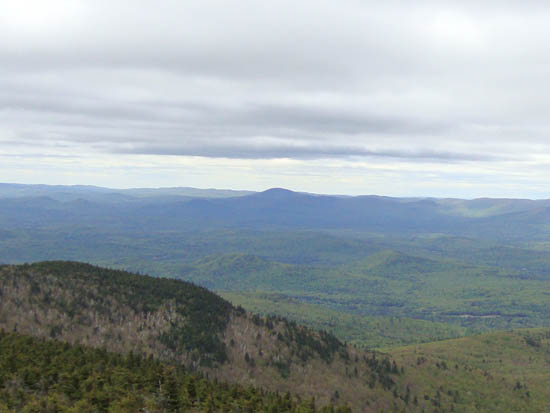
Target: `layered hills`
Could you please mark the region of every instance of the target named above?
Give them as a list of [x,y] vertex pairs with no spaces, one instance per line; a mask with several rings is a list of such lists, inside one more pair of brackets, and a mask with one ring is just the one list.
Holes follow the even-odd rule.
[[0,185],[0,262],[18,263],[58,259],[89,262],[98,265],[190,281],[222,294],[236,304],[261,313],[273,312],[316,328],[326,329],[355,344],[376,347],[424,342],[500,329],[549,326],[550,241],[544,216],[548,201],[489,199],[470,200],[365,196],[353,197],[317,195],[274,189],[259,193],[191,189],[187,188],[112,190],[103,188]]
[[377,196],[338,196],[307,194],[276,188],[257,193],[242,191],[214,190],[201,190],[189,188],[137,189],[117,190],[94,187],[33,186],[2,184],[0,188],[0,225],[7,227],[34,225],[38,227],[57,225],[68,227],[74,225],[115,225],[120,229],[130,230],[247,228],[252,229],[271,229],[350,230],[391,234],[442,233],[496,240],[522,241],[546,239],[550,234],[550,229],[545,225],[550,214],[550,200],[481,199],[469,200],[425,198],[396,198]]
[[550,307],[546,299],[548,292],[548,277],[543,273],[533,274],[503,267],[466,263],[454,259],[428,258],[388,249],[366,255],[363,259],[334,267],[289,264],[270,260],[249,254],[229,254],[206,257],[186,265],[178,276],[215,290],[236,304],[260,313],[274,312],[317,328],[324,328],[355,344],[378,347],[450,338],[496,329],[545,326],[550,315]]
[[[35,343],[28,335],[54,342],[70,343],[67,351],[102,349],[113,355],[134,355],[143,361],[151,357],[167,369],[185,367],[185,373],[199,374],[216,389],[216,382],[242,386],[248,404],[251,386],[277,399],[289,390],[294,408],[301,409],[314,397],[316,406],[351,406],[356,411],[507,411],[545,411],[544,371],[548,352],[546,330],[525,330],[534,327],[550,327],[550,236],[548,200],[396,198],[373,196],[334,196],[299,193],[281,189],[256,192],[179,188],[116,190],[93,187],[0,185],[0,262],[9,264],[0,268],[0,327],[9,333],[8,342]],[[71,396],[53,389],[38,395],[32,387],[25,387],[29,404],[47,402],[41,397],[53,393],[62,399]],[[14,372],[5,388],[11,396],[29,373]],[[144,396],[142,402],[160,402],[158,389]],[[211,395],[220,408],[220,397]]]

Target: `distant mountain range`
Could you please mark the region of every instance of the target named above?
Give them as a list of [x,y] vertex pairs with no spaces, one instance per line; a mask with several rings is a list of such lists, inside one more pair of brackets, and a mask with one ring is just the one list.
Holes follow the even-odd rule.
[[43,185],[39,184],[31,185],[4,183],[0,183],[0,198],[38,197],[42,196],[61,201],[67,201],[79,199],[106,201],[129,201],[136,198],[164,198],[168,199],[182,197],[197,198],[218,198],[240,196],[255,193],[252,191],[223,190],[215,189],[201,189],[186,187],[162,188],[146,188],[116,189],[87,185],[74,185],[70,186],[60,185]]
[[113,226],[126,229],[142,229],[147,231],[163,229],[184,230],[231,228],[302,230],[339,230],[393,234],[441,233],[505,241],[544,240],[550,238],[550,200],[500,199],[483,198],[471,200],[424,198],[395,198],[379,196],[339,196],[302,193],[276,188],[261,192],[185,188],[131,189],[118,190],[84,186],[57,186],[0,184],[0,226],[5,228],[66,226]]

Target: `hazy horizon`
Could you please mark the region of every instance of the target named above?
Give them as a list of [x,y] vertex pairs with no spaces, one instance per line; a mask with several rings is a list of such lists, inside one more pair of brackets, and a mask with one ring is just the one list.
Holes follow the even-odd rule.
[[159,190],[182,189],[187,189],[203,191],[225,191],[242,192],[259,193],[271,190],[287,190],[293,192],[314,195],[341,196],[343,197],[366,196],[373,196],[395,198],[441,199],[473,200],[480,199],[499,199],[522,200],[538,201],[550,199],[550,198],[494,197],[489,197],[485,196],[469,198],[465,197],[442,197],[425,195],[413,196],[400,196],[388,195],[380,193],[368,193],[350,194],[334,192],[335,193],[325,192],[314,192],[299,190],[278,186],[268,187],[256,190],[246,188],[208,187],[186,186],[169,186],[147,187],[136,187],[132,186],[124,187],[118,187],[88,184],[55,184],[33,183],[0,182],[0,185],[46,186],[47,187],[86,187],[102,189],[113,191],[138,190]]

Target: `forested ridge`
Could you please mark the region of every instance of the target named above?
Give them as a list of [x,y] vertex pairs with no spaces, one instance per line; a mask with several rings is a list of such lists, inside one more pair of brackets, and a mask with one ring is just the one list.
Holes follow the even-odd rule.
[[[201,363],[208,364],[223,362],[227,358],[224,344],[218,336],[226,326],[233,308],[228,302],[201,287],[171,279],[149,277],[116,270],[109,270],[83,263],[55,261],[18,266],[5,266],[1,269],[2,285],[1,294],[20,293],[20,302],[26,295],[29,307],[34,307],[34,319],[45,331],[40,334],[56,338],[66,332],[70,341],[72,333],[79,340],[80,329],[91,330],[87,336],[91,344],[95,344],[94,335],[100,340],[113,341],[111,336],[125,334],[120,344],[136,339],[131,345],[139,345],[139,340],[145,338],[152,347],[146,351],[163,352],[165,358],[177,358],[180,351],[195,352],[201,355]],[[17,320],[4,313],[1,321],[25,329],[25,319]],[[56,310],[58,317],[53,317],[52,312]]]
[[15,266],[0,267],[0,327],[6,331],[63,341],[76,345],[104,349],[115,353],[155,359],[218,379],[246,387],[253,385],[283,394],[290,391],[306,400],[316,398],[318,406],[349,405],[359,411],[368,406],[388,406],[388,400],[380,395],[402,392],[395,386],[401,371],[388,357],[351,347],[325,331],[314,331],[278,316],[261,316],[250,314],[203,288],[183,281],[151,277],[74,262],[55,261]]
[[328,332],[312,330],[279,316],[250,314],[201,287],[182,281],[150,277],[73,262],[58,261],[15,266],[7,265],[0,268],[0,412],[128,411],[330,411],[334,409],[373,412],[547,411],[550,395],[545,385],[550,354],[550,332],[546,329],[496,333],[380,351],[366,350],[345,344]]

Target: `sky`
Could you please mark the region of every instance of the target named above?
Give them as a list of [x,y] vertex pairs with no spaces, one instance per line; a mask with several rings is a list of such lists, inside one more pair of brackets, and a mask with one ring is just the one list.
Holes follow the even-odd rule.
[[544,1],[328,1],[92,0],[0,0],[0,182],[59,184],[88,184],[119,188],[181,186],[259,190],[276,187],[319,193],[405,196],[550,198],[550,83],[547,78],[550,71],[550,5]]

